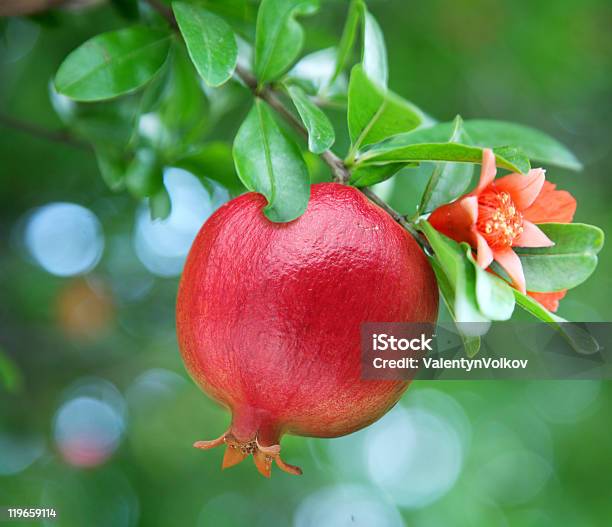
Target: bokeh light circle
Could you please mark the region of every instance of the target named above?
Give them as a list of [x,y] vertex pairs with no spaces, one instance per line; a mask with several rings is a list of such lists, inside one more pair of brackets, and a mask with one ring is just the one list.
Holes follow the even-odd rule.
[[164,277],[178,276],[182,270],[184,262],[193,241],[202,225],[219,206],[229,199],[229,194],[225,189],[214,183],[210,183],[211,193],[208,192],[197,178],[188,172],[180,169],[170,168],[164,172],[164,182],[170,197],[172,208],[170,215],[164,220],[152,220],[148,208],[144,203],[137,212],[134,240],[135,251],[142,264],[153,274]]
[[121,419],[108,404],[89,397],[79,397],[64,404],[59,410],[56,416],[54,426],[54,437],[60,451],[65,460],[75,466],[87,467],[99,465],[107,459],[117,448],[122,431],[123,425]]
[[18,436],[0,433],[0,476],[8,476],[17,474],[26,469],[42,456],[45,450],[44,441],[40,438],[27,436],[27,437]]
[[526,503],[533,499],[545,486],[553,473],[552,466],[542,457],[532,452],[520,449],[500,452],[494,457],[483,461],[479,471],[479,477],[482,483],[482,490],[498,503],[513,505]]
[[267,516],[268,508],[266,503],[258,503],[254,506],[254,500],[249,496],[241,494],[237,492],[226,492],[221,494],[217,495],[206,501],[199,514],[195,527],[223,526],[234,527],[244,526],[254,527],[262,525],[287,525],[287,521],[280,521],[281,512],[277,511],[271,523],[262,523],[261,520]]
[[548,380],[546,381],[531,382],[528,386],[526,393],[529,405],[533,406],[542,417],[551,422],[571,424],[587,417],[597,408],[596,404],[601,391],[601,381],[595,380]]
[[130,409],[141,411],[154,408],[158,405],[160,401],[169,401],[173,399],[181,389],[187,385],[187,381],[182,377],[176,373],[169,370],[158,368],[145,371],[141,374],[131,383],[126,392],[126,398]]
[[53,435],[59,451],[66,462],[74,466],[87,468],[102,464],[112,455],[119,445],[125,426],[125,404],[121,396],[114,386],[106,381],[95,379],[87,379],[78,383],[67,391],[65,400],[56,413],[53,425]]
[[471,443],[472,433],[472,425],[461,404],[452,396],[438,389],[430,388],[421,388],[416,386],[410,390],[409,395],[402,401],[406,408],[412,408],[424,410],[437,416],[450,425],[460,437],[463,449],[466,453],[469,448]]
[[312,53],[305,56],[295,64],[291,71],[292,77],[301,79],[312,82],[317,89],[325,86],[333,74],[336,62],[336,50],[333,48],[327,48]]
[[366,429],[344,437],[332,439],[326,442],[326,456],[319,457],[318,452],[312,451],[316,460],[327,460],[336,475],[346,481],[360,481],[374,483],[400,507],[417,509],[426,506],[443,497],[455,485],[471,444],[472,426],[462,407],[453,397],[433,388],[413,389],[406,399],[406,406],[398,405],[381,419]]
[[89,209],[73,203],[55,202],[41,207],[33,211],[27,219],[24,235],[24,242],[29,252],[35,261],[49,273],[59,276],[71,276],[88,272],[94,268],[100,260],[104,246],[104,239],[101,225],[96,216]]
[[340,485],[326,488],[312,494],[303,500],[297,509],[294,518],[293,527],[402,527],[404,523],[396,507],[381,496],[372,488],[355,485]]
[[7,63],[11,63],[16,62],[25,57],[31,52],[39,38],[40,32],[40,26],[33,21],[25,17],[8,17],[3,27],[2,36],[0,40],[0,62]]
[[461,471],[464,456],[461,439],[455,428],[438,415],[418,408],[405,409],[397,407],[380,421],[380,425],[368,431],[366,443],[369,471],[371,479],[400,506],[408,508],[420,508],[431,504],[448,492],[454,485]]

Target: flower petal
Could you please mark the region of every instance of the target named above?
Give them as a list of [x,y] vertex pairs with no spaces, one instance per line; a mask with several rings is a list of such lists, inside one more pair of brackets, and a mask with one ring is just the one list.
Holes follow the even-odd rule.
[[481,171],[479,183],[473,193],[473,194],[478,195],[489,185],[494,181],[496,174],[496,160],[495,155],[491,149],[485,148],[483,150]]
[[494,258],[493,252],[486,240],[480,233],[476,232],[475,235],[476,239],[477,261],[478,265],[485,269],[489,267],[492,262]]
[[461,207],[465,213],[470,219],[473,225],[475,224],[478,218],[478,199],[474,196],[468,196],[459,200],[459,202]]
[[567,294],[567,289],[556,292],[550,292],[546,293],[538,292],[533,292],[529,291],[527,294],[538,302],[547,309],[552,312],[556,312],[559,306],[559,301]]
[[529,170],[528,175],[514,174],[510,174],[498,179],[494,183],[494,187],[499,191],[505,191],[510,195],[512,200],[519,211],[523,211],[533,204],[542,189],[545,179],[545,171],[540,168]]
[[494,258],[506,272],[510,278],[514,287],[523,293],[526,293],[526,284],[521,262],[519,258],[513,250],[509,247],[505,247],[505,248],[494,250]]
[[524,218],[534,223],[558,222],[559,223],[570,223],[573,219],[577,204],[575,199],[569,192],[562,190],[556,190],[556,185],[550,182],[545,181],[540,193],[532,205],[523,212]]
[[520,247],[550,247],[554,245],[554,242],[547,237],[541,229],[529,221],[523,220],[522,224],[523,232],[513,241],[512,245]]
[[466,242],[475,247],[474,226],[477,220],[478,210],[478,200],[476,196],[466,196],[456,201],[438,208],[431,214],[428,220],[435,229],[454,240],[460,242]]

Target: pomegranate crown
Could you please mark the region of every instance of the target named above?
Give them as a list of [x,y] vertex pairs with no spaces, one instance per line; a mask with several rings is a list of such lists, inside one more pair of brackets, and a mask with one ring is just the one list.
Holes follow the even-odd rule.
[[225,451],[222,463],[222,469],[229,468],[242,462],[252,454],[254,463],[259,473],[270,479],[273,461],[280,469],[290,474],[297,475],[301,475],[302,471],[299,467],[286,463],[282,459],[280,455],[281,447],[277,444],[266,446],[260,445],[257,435],[246,441],[240,441],[229,430],[214,440],[195,442],[193,446],[200,449],[207,450],[220,446],[226,445]]

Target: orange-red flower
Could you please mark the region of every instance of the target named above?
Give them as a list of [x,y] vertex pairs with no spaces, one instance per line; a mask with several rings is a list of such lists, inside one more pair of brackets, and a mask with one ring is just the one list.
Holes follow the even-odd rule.
[[556,292],[534,292],[528,291],[528,295],[532,297],[550,311],[554,312],[558,310],[559,305],[559,301],[566,295],[567,289]]
[[[568,223],[572,221],[577,202],[568,192],[556,190],[555,184],[545,181],[545,171],[540,168],[531,169],[526,175],[513,173],[495,180],[496,172],[495,156],[491,149],[484,149],[480,179],[476,189],[451,203],[440,207],[431,214],[429,221],[436,230],[459,242],[467,242],[475,249],[478,265],[487,269],[494,260],[505,270],[515,288],[526,293],[526,284],[521,262],[513,247],[547,247],[555,245],[536,224],[549,222]],[[565,291],[550,293],[528,293],[550,310],[557,310],[559,299],[565,295]]]

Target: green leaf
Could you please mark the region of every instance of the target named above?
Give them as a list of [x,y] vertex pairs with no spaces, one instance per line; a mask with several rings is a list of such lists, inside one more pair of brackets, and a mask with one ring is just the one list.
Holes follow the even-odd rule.
[[112,191],[121,191],[125,186],[124,178],[126,170],[126,164],[121,152],[110,149],[100,147],[96,147],[95,151],[98,167],[104,181]]
[[297,110],[304,125],[308,131],[308,142],[309,150],[314,153],[319,154],[329,149],[333,144],[335,140],[335,135],[333,127],[331,123],[323,111],[315,105],[299,86],[289,85],[287,90]]
[[464,249],[456,242],[436,231],[427,221],[423,220],[418,224],[418,228],[424,233],[434,252],[434,256],[448,281],[448,285],[453,294],[453,301],[452,310],[458,322],[484,322],[488,321],[479,308],[476,296],[476,272],[473,265],[467,257]]
[[511,288],[505,281],[483,269],[474,259],[472,253],[472,248],[463,242],[461,245],[468,259],[472,264],[475,270],[476,284],[476,298],[479,309],[486,317],[492,320],[506,320],[511,317],[515,306],[515,299]]
[[235,170],[231,147],[225,143],[219,142],[213,142],[204,145],[196,150],[176,160],[172,165],[186,170],[200,178],[208,178],[216,181],[228,189],[234,196],[240,193],[245,189],[238,177]]
[[[129,142],[134,132],[134,128],[136,120],[136,115],[131,115],[115,113],[110,108],[100,108],[79,117],[74,120],[71,127],[75,134],[84,138],[89,142],[106,148],[118,150],[123,150]],[[133,111],[136,105],[132,105]]]
[[163,186],[163,177],[162,168],[159,163],[157,158],[155,152],[149,149],[140,149],[128,167],[125,177],[126,188],[136,197],[139,198],[150,197],[157,193]]
[[454,163],[449,162],[436,164],[432,174],[418,210],[420,215],[432,211],[443,204],[448,203],[460,196],[465,192],[471,181],[473,176],[473,165],[465,163]]
[[[420,214],[426,213],[431,211],[443,204],[447,203],[462,195],[469,185],[473,175],[473,165],[462,163],[441,163],[436,165],[423,194],[418,210]],[[463,121],[460,116],[456,116],[454,123],[454,127],[447,142],[454,143],[460,143],[465,140],[465,135],[463,127]]]
[[512,289],[517,304],[522,308],[540,320],[550,323],[555,323],[566,322],[566,320],[550,312],[534,299],[526,295],[515,289]]
[[508,122],[489,120],[471,120],[466,122],[466,129],[474,144],[491,147],[506,145],[517,147],[530,159],[550,165],[557,166],[573,170],[582,170],[582,165],[572,152],[560,142],[548,135],[538,130],[518,124]]
[[230,79],[236,66],[238,55],[237,43],[232,29],[223,18],[209,12],[197,5],[193,5],[180,2],[173,2],[172,7],[182,35],[185,41],[190,56],[200,76],[211,86],[218,86]]
[[[387,163],[406,162],[445,161],[479,164],[482,160],[482,148],[458,143],[414,143],[414,138],[420,135],[420,129],[413,133],[399,134],[387,140],[373,145],[357,158],[357,165],[378,165]],[[522,172],[521,167],[517,166],[516,162],[505,158],[496,151],[496,158],[497,166],[513,171]]]
[[298,56],[303,45],[304,37],[303,27],[293,18],[300,15],[310,15],[317,11],[319,6],[318,0],[262,0],[258,13],[256,27],[255,56],[255,74],[260,84],[266,83],[279,77],[291,66]]
[[367,9],[365,3],[362,3],[363,37],[362,63],[365,74],[374,82],[383,88],[387,88],[388,74],[388,66],[386,46],[381,28],[376,20]]
[[[398,172],[401,169],[412,165],[407,163],[391,163],[378,166],[375,165],[358,167],[351,171],[349,183],[353,186],[360,188],[370,186],[379,183],[388,179]],[[417,166],[415,164],[411,166]]]
[[138,109],[138,115],[152,112],[157,110],[163,101],[173,74],[172,67],[174,61],[171,53],[163,66],[156,74],[142,91],[139,102]]
[[417,128],[424,122],[425,116],[418,108],[394,93],[383,89],[369,78],[361,65],[355,65],[352,70],[349,84],[348,107],[348,127],[352,145],[350,157],[354,156],[358,149],[366,145],[378,142],[391,136]]
[[163,184],[158,191],[149,198],[149,206],[151,219],[154,220],[159,219],[164,220],[171,214],[171,201],[167,190]]
[[241,126],[234,142],[233,154],[238,175],[247,189],[261,193],[267,198],[269,203],[263,211],[272,222],[288,222],[297,218],[306,210],[310,194],[310,183],[306,165],[296,144],[282,133],[275,121],[271,110],[263,101],[257,99],[246,119]]
[[492,148],[497,157],[505,159],[510,164],[514,166],[520,172],[524,174],[530,170],[531,166],[528,157],[519,148],[510,146],[503,146],[497,147]]
[[142,26],[135,26],[129,28],[102,34],[90,39],[68,55],[60,66],[55,78],[55,87],[58,92],[73,99],[81,101],[94,101],[112,98],[136,90],[148,82],[162,66],[168,54],[171,36],[166,32]]
[[[49,87],[49,92],[52,105],[60,118],[70,129],[75,135],[95,145],[96,149],[100,146],[113,149],[125,149],[126,145],[130,140],[134,131],[135,122],[138,116],[138,106],[135,102],[139,95],[128,96],[99,102],[94,104],[76,102],[63,95],[58,94],[52,82]],[[148,84],[147,89],[155,82]],[[160,71],[164,71],[164,65]],[[157,73],[155,78],[160,77]]]
[[526,295],[515,289],[513,291],[517,304],[526,311],[540,320],[550,324],[561,333],[564,338],[578,353],[589,354],[596,353],[601,349],[599,343],[586,331],[577,324],[568,322],[568,321],[550,312],[534,299]]
[[480,336],[467,335],[463,330],[461,323],[457,321],[457,319],[454,308],[455,304],[455,296],[454,291],[440,265],[433,257],[429,259],[435,274],[442,298],[456,327],[463,344],[467,357],[472,358],[479,352],[481,344],[481,340]]
[[166,96],[158,112],[164,124],[176,133],[178,142],[190,144],[189,138],[197,135],[199,131],[206,127],[206,122],[208,118],[208,101],[197,76],[193,75],[193,69],[186,53],[177,50],[173,55],[171,72],[166,89]]
[[[257,11],[256,3],[251,0],[207,0],[199,2],[205,5],[210,10],[230,21],[234,25],[245,32],[252,31],[252,26],[254,25]],[[192,4],[193,0],[187,0]]]
[[460,326],[456,326],[459,331],[459,334],[462,340],[465,351],[468,358],[472,358],[477,355],[480,349],[481,345],[481,340],[480,336],[473,336],[467,335],[463,333]]
[[[463,125],[469,139],[468,144],[493,148],[497,150],[501,147],[513,147],[522,155],[529,159],[549,165],[575,170],[580,170],[582,165],[572,152],[560,142],[545,133],[526,126],[508,122],[489,120],[466,120]],[[446,122],[437,124],[419,131],[424,135],[417,142],[440,142],[446,140],[453,128],[453,123]]]
[[604,234],[602,230],[590,225],[575,223],[569,224],[550,223],[537,225],[555,244],[553,247],[539,248],[514,247],[515,252],[519,255],[525,275],[528,291],[551,292],[575,287],[583,282],[592,274],[597,264],[597,255],[603,246]]
[[347,17],[337,52],[335,68],[327,86],[331,86],[339,76],[346,66],[352,51],[355,41],[360,18],[364,8],[363,0],[351,0]]
[[165,158],[172,159],[183,153],[190,145],[201,143],[205,133],[210,127],[210,107],[199,76],[194,74],[193,66],[185,49],[176,45],[171,56],[170,66],[163,88],[163,92],[154,113],[145,116],[144,124],[141,118],[140,134],[157,150],[163,153]]

